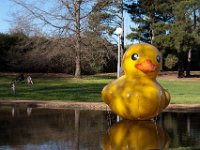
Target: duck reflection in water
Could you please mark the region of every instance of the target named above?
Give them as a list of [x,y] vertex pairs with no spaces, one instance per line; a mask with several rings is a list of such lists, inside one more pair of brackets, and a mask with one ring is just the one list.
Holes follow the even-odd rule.
[[101,142],[103,150],[146,150],[165,149],[168,147],[169,143],[169,139],[167,133],[160,127],[155,123],[152,121],[139,121],[123,120],[113,125],[103,137]]

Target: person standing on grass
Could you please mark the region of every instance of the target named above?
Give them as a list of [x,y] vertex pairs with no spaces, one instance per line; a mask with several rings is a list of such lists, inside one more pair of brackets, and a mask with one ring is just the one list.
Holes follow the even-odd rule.
[[16,92],[16,87],[15,82],[12,82],[11,85],[11,90],[14,95]]
[[31,76],[28,76],[27,79],[27,84],[32,84],[33,86],[33,82]]

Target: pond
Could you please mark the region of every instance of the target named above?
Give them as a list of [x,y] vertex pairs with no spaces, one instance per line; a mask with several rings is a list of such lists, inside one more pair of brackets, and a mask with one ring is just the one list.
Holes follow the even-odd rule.
[[0,150],[76,150],[99,150],[104,149],[120,150],[124,149],[129,150],[135,149],[139,150],[152,149],[178,149],[176,150],[185,149],[200,149],[200,113],[188,113],[164,112],[153,121],[134,121],[120,120],[117,116],[110,112],[106,111],[97,111],[75,110],[53,109],[29,108],[23,108],[19,107],[15,108],[9,107],[0,107]]

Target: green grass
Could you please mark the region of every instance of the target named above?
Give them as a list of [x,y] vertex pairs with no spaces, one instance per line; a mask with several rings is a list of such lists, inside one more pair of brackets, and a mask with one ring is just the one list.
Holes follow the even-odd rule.
[[[44,77],[46,76],[38,77],[33,77],[34,85],[28,86],[25,82],[17,83],[17,89],[15,95],[11,93],[10,85],[11,81],[16,77],[11,75],[10,76],[0,75],[0,100],[53,100],[76,101],[85,101],[94,102],[101,101],[100,93],[103,87],[108,83],[115,79],[115,74],[105,74],[107,75],[102,75],[86,76],[81,79],[75,79],[71,77]],[[183,81],[175,80],[177,81],[158,80],[164,88],[168,89],[170,93],[172,98],[171,103],[200,103],[200,81]]]
[[28,86],[25,82],[17,83],[16,88],[16,95],[12,94],[10,85],[11,81],[16,77],[12,76],[0,76],[0,100],[64,100],[71,101],[69,100],[76,101],[101,101],[100,96],[100,92],[105,85],[109,82],[113,80],[111,76],[99,76],[101,75],[97,76],[84,77],[81,79],[75,79],[71,77],[62,78],[54,77],[34,77],[33,79],[34,85],[30,86]]
[[182,81],[178,80],[172,81],[162,80],[158,80],[161,85],[170,92],[171,98],[171,103],[185,103],[192,104],[196,103],[196,104],[200,103],[200,81]]

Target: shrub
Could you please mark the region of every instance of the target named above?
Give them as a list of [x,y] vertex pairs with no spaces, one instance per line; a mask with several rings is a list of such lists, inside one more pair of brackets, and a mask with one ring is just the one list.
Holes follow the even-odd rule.
[[168,55],[165,59],[165,66],[170,69],[171,69],[175,66],[178,61],[178,59],[175,55],[169,54]]

